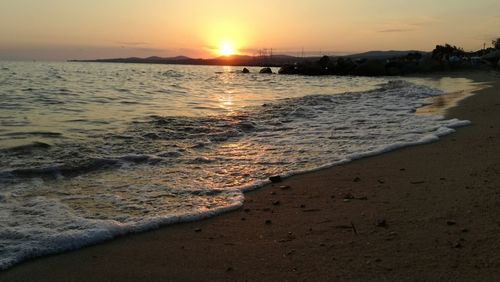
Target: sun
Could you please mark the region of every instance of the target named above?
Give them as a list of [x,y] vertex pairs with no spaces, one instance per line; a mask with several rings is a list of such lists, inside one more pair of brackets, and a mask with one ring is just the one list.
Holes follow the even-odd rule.
[[221,43],[219,47],[218,53],[223,56],[228,56],[235,55],[237,52],[232,42],[226,41],[225,41]]

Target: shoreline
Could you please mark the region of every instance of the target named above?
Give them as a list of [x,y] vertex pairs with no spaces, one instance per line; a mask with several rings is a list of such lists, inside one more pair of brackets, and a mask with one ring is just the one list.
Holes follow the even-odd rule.
[[[435,280],[441,277],[467,278],[483,280],[499,276],[500,258],[489,243],[493,242],[498,252],[500,244],[498,224],[482,218],[479,224],[470,219],[477,215],[486,215],[493,220],[496,211],[492,207],[486,211],[474,206],[476,200],[482,199],[494,207],[499,194],[491,187],[498,187],[499,180],[495,165],[499,161],[493,139],[499,136],[498,98],[491,94],[500,92],[499,73],[495,73],[493,87],[481,90],[479,94],[468,97],[446,113],[447,118],[458,118],[471,120],[473,124],[443,138],[438,142],[405,148],[326,169],[290,177],[279,184],[269,185],[245,194],[246,199],[242,209],[202,221],[173,225],[145,233],[128,235],[105,243],[80,250],[27,261],[0,273],[0,280],[23,281],[33,279],[45,281],[128,280],[148,279],[161,280],[304,280],[327,280],[333,278],[341,280],[364,280],[368,279],[411,280]],[[490,171],[482,181],[461,185],[467,181],[467,160]],[[478,260],[479,270],[468,263],[475,257],[462,255],[467,252],[473,254],[478,249],[490,254]],[[485,79],[486,73],[466,74],[475,81]],[[487,146],[488,154],[475,156],[474,150],[483,151]],[[471,172],[469,178],[482,178],[481,172]],[[450,159],[460,167],[451,167],[446,164]],[[441,189],[453,193],[448,200]],[[484,270],[483,259],[488,260],[489,270]],[[477,224],[491,232],[485,234]],[[471,208],[464,212],[462,206]]]

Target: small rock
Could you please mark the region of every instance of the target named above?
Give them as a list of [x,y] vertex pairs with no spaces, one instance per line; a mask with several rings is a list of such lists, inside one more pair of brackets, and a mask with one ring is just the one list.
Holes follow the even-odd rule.
[[384,181],[385,180],[379,179],[377,180],[379,184],[383,184],[386,182]]
[[457,248],[462,248],[463,247],[461,243],[459,242],[455,244],[454,247]]
[[203,230],[201,228],[197,228],[193,231],[197,232],[201,232]]
[[465,228],[461,230],[462,231],[460,232],[467,233],[470,231],[466,228]]
[[406,171],[406,169],[404,168],[400,168],[400,171]]
[[344,199],[347,200],[345,199],[349,200],[354,199],[356,198],[350,193],[348,193],[344,195]]
[[259,72],[259,73],[264,74],[271,74],[273,73],[271,68],[269,67],[264,67],[266,68],[262,68]]
[[307,206],[303,204],[302,205],[301,203],[300,208],[305,208]]
[[276,192],[272,191],[274,192],[269,193],[272,195],[276,195]]
[[242,73],[250,73],[250,72],[247,68],[243,68]]
[[245,208],[244,211],[245,212],[247,213],[251,211],[250,210],[249,208]]
[[228,267],[226,270],[226,272],[230,272],[234,270],[233,267]]
[[280,201],[276,200],[278,201],[275,201],[274,200],[273,205],[278,206],[276,205],[280,205]]
[[387,223],[385,219],[379,219],[377,220],[375,225],[378,227],[387,227]]
[[244,221],[247,219],[244,217],[242,217],[241,220]]
[[456,225],[456,221],[450,220],[448,220],[447,223],[447,225],[451,226]]
[[273,223],[272,222],[271,220],[267,220],[266,219],[265,224],[269,225]]
[[273,176],[269,177],[269,180],[273,183],[277,183],[282,182],[282,177],[278,175],[277,176]]
[[359,177],[355,177],[353,180],[353,182],[357,182],[361,181],[361,178]]
[[279,187],[281,190],[287,190],[291,188],[291,187],[287,185],[283,185]]

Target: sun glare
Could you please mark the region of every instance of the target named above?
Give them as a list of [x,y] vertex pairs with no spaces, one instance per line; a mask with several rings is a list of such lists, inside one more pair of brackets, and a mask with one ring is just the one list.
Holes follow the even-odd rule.
[[234,55],[236,54],[236,50],[234,46],[231,42],[229,42],[225,41],[227,42],[222,42],[219,47],[219,49],[218,51],[220,55],[225,56],[229,56]]

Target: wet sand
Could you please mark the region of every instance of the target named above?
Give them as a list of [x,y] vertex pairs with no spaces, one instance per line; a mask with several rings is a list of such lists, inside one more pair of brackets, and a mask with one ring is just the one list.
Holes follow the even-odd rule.
[[402,149],[378,156],[359,160],[348,164],[312,173],[296,176],[247,194],[244,207],[239,210],[203,221],[169,226],[155,231],[122,237],[106,243],[76,251],[32,260],[0,273],[0,281],[197,281],[205,280],[272,281],[300,280],[319,281],[437,281],[500,281],[500,73],[454,74],[469,77],[477,81],[493,81],[490,88],[485,89],[461,102],[447,113],[448,117],[472,120],[472,126],[465,127],[435,143]]

